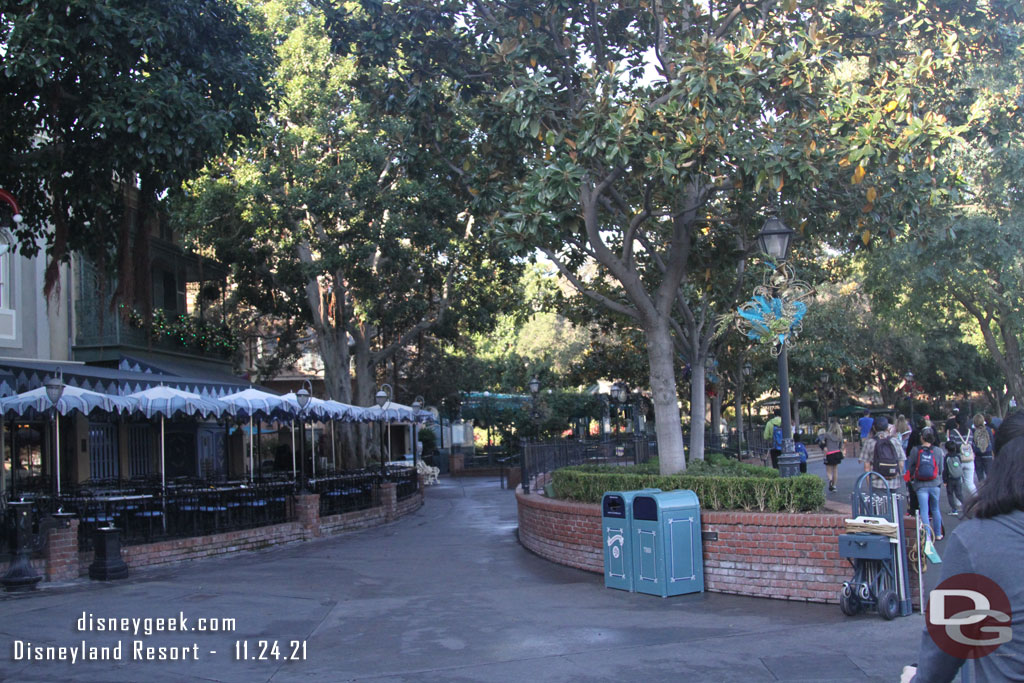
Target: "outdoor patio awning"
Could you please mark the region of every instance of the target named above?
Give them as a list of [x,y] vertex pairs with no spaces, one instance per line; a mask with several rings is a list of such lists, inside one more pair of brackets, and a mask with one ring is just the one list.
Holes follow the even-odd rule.
[[69,385],[97,392],[124,395],[163,385],[213,398],[240,391],[252,385],[247,380],[217,373],[216,377],[200,369],[196,369],[196,374],[189,375],[166,372],[154,372],[152,368],[143,368],[139,366],[134,370],[108,368],[67,361],[17,360],[0,360],[0,393],[4,390],[3,383],[6,375],[11,376],[8,381],[11,390],[8,394],[22,392],[41,387],[46,378],[56,375],[58,368],[62,372],[64,382]]

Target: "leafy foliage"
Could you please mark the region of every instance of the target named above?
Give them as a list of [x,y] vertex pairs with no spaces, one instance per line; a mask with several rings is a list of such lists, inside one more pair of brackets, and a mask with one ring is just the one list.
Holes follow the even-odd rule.
[[[117,255],[121,299],[131,301],[138,292],[146,306],[148,259],[144,232],[152,229],[153,208],[162,194],[193,175],[230,141],[257,131],[257,113],[270,102],[265,83],[270,53],[250,29],[246,14],[230,0],[116,0],[60,2],[50,0],[5,2],[0,19],[0,106],[5,124],[0,129],[0,185],[20,199],[25,220],[17,228],[21,253],[35,254],[38,240],[46,245],[52,262],[47,273],[47,292],[56,284],[58,262],[77,250],[85,253],[96,263],[112,266]],[[133,247],[137,268],[131,268]]]

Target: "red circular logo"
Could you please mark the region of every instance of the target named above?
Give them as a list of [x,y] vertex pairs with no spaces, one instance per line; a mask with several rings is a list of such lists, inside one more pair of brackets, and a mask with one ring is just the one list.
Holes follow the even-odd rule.
[[1011,639],[1011,611],[1009,598],[999,585],[987,577],[972,573],[962,573],[943,580],[930,594],[925,614],[928,632],[938,646],[946,653],[957,658],[972,659],[984,657]]

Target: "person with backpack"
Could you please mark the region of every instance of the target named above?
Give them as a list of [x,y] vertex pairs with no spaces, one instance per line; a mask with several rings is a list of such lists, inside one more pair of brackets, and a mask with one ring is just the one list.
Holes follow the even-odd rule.
[[978,412],[973,419],[973,427],[971,439],[974,448],[977,478],[979,483],[983,482],[987,476],[988,469],[992,462],[994,454],[993,447],[993,431],[986,423],[984,414]]
[[917,499],[922,521],[931,526],[935,540],[942,540],[942,521],[939,503],[942,483],[943,451],[935,445],[936,437],[933,430],[925,430],[921,436],[922,444],[912,450],[907,459],[907,469]]
[[975,455],[971,441],[970,432],[964,432],[960,430],[957,418],[953,415],[948,418],[946,423],[947,439],[957,445],[963,467],[962,484],[968,495],[972,495],[977,491],[974,481],[975,469]]
[[[862,443],[858,459],[862,464],[865,472],[875,471],[884,478],[890,490],[899,490],[903,484],[902,475],[906,459],[899,438],[891,436],[888,431],[889,424],[887,418],[880,416],[875,419],[868,437]],[[884,488],[883,483],[876,478],[872,478],[872,487],[878,489]]]
[[793,436],[794,440],[794,449],[800,458],[799,463],[799,472],[804,475],[807,471],[808,452],[805,445],[802,443],[803,435],[800,430],[795,431]]
[[778,460],[782,451],[782,443],[783,439],[781,426],[782,418],[780,409],[775,409],[773,417],[767,422],[763,433],[764,439],[769,445],[769,450],[772,466],[773,468],[778,469]]
[[963,467],[960,459],[959,446],[950,440],[944,444],[945,454],[943,472],[943,482],[946,486],[947,499],[951,509],[951,513],[954,517],[959,516],[963,503],[962,485]]

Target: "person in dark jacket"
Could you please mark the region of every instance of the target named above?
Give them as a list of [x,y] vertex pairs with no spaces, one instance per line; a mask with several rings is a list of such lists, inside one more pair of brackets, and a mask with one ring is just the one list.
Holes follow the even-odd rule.
[[941,492],[943,464],[943,452],[935,443],[936,437],[933,430],[927,429],[921,433],[921,445],[912,449],[907,459],[906,470],[909,474],[917,500],[922,522],[931,526],[935,540],[942,540],[942,521],[939,501]]
[[[1020,568],[1024,555],[1024,412],[1017,412],[1006,418],[995,434],[995,456],[989,476],[964,508],[966,518],[948,539],[943,558],[943,581],[955,575],[973,573],[987,578],[1002,588],[1010,602],[1011,622],[997,624],[1011,629],[1013,637],[985,656],[970,659],[943,651],[933,639],[926,626],[921,639],[915,682],[924,683],[944,683],[953,680],[966,662],[974,667],[975,681],[1000,681],[1019,680],[1024,667],[1024,606],[1024,581],[1020,581]],[[981,638],[992,639],[990,627],[983,627]],[[904,681],[911,673],[905,670]]]

